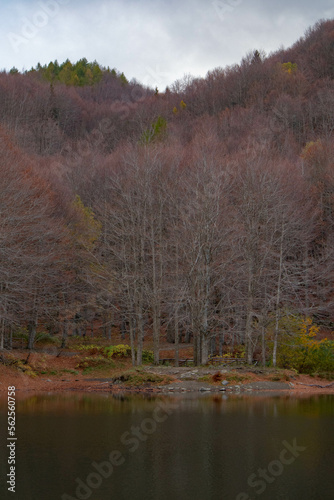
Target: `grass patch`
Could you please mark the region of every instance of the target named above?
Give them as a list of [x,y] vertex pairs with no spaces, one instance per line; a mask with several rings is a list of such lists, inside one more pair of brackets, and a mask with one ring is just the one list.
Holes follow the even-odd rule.
[[285,373],[280,373],[275,375],[271,377],[270,376],[270,380],[275,382],[276,381],[290,381],[290,376]]
[[230,373],[232,374],[225,374],[225,377],[222,378],[230,382],[242,382],[246,381],[251,380],[251,377],[248,375],[244,375],[236,374]]
[[104,364],[100,364],[93,367],[92,366],[84,368],[82,372],[83,375],[92,374],[96,372],[105,372],[107,371],[109,375],[109,372],[110,368],[113,369],[113,367],[107,366]]
[[334,380],[334,372],[321,372],[317,373],[313,373],[312,376],[316,376],[327,380],[332,381]]
[[98,367],[92,368],[94,367],[88,367],[84,369],[82,373],[85,375],[90,374],[96,370],[98,370]]
[[117,383],[124,384],[130,386],[142,386],[158,384],[171,382],[172,379],[170,377],[162,376],[152,373],[145,372],[138,370],[130,370],[123,373],[113,378],[113,383]]
[[77,369],[81,369],[86,370],[89,368],[98,369],[108,369],[115,368],[115,364],[113,360],[106,358],[102,356],[97,356],[95,357],[86,357],[82,358],[76,366]]
[[78,375],[79,372],[77,370],[69,369],[62,369],[58,371],[59,370],[52,369],[54,370],[41,370],[37,371],[38,375],[54,375],[52,376],[58,375],[62,373],[67,373],[75,375]]
[[67,373],[75,375],[78,375],[79,372],[77,370],[69,369],[62,369],[61,372],[63,373]]
[[11,356],[8,356],[6,361],[9,366],[12,366],[21,372],[31,377],[37,377],[37,374],[33,367],[30,365],[24,360],[18,359],[10,355]]

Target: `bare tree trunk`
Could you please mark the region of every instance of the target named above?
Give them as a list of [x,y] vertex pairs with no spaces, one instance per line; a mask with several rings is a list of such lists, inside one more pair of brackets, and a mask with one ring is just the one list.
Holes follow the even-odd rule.
[[104,309],[103,318],[103,334],[106,339],[110,341],[111,339],[111,335],[113,320],[113,314],[112,309]]
[[178,305],[175,312],[174,326],[175,324],[175,366],[178,367],[179,365],[179,324],[178,309]]
[[112,327],[111,320],[109,323],[108,321],[106,334],[107,340],[109,340],[110,342],[111,338]]
[[178,298],[179,292],[179,244],[177,239],[176,244],[176,251],[175,255],[176,263],[175,261],[176,275],[176,303],[174,323],[175,327],[175,366],[178,367],[179,365],[179,296]]
[[121,337],[123,341],[125,339],[126,331],[126,320],[124,316],[122,316],[121,321]]
[[61,349],[66,347],[66,343],[68,338],[68,321],[66,318],[63,322],[62,337]]
[[135,366],[136,364],[135,342],[135,336],[133,320],[132,316],[131,316],[129,321],[129,325],[130,341],[131,351],[132,365]]
[[252,364],[253,356],[253,345],[252,330],[253,308],[253,278],[252,267],[250,264],[249,269],[248,283],[247,296],[246,323],[245,335],[246,353],[246,360],[248,364]]
[[279,307],[281,292],[281,281],[282,277],[283,259],[283,250],[284,228],[284,224],[282,221],[281,235],[280,248],[279,269],[277,285],[276,301],[275,322],[274,340],[273,353],[273,366],[276,367],[277,359],[277,348],[279,332],[279,326],[280,312]]
[[193,354],[194,359],[194,363],[196,366],[200,364],[200,339],[199,332],[196,323],[192,315],[192,324],[191,326],[193,334],[193,348],[194,356]]
[[139,298],[138,296],[137,311],[136,317],[137,319],[137,357],[136,362],[137,366],[143,365],[142,364],[143,341],[144,339],[144,331],[143,308],[143,302],[142,291],[140,288],[138,291]]
[[154,228],[154,222],[152,219],[151,224],[151,241],[152,263],[152,295],[151,299],[152,303],[151,311],[152,309],[153,331],[153,340],[154,360],[154,364],[157,365],[159,364],[159,344],[160,328],[158,314],[159,316],[158,309],[157,271],[157,265],[156,246]]
[[201,363],[202,365],[206,365],[208,363],[209,343],[208,337],[206,333],[207,332],[202,332],[201,345]]
[[262,325],[261,335],[262,337],[262,365],[265,366],[266,364],[266,350],[265,333],[266,333],[264,325]]
[[303,260],[304,268],[304,276],[305,296],[305,306],[307,316],[309,314],[310,306],[309,282],[309,276],[308,278],[309,270],[309,263],[308,248],[306,243],[305,242],[304,251],[304,256]]
[[153,342],[154,348],[153,346],[154,354],[154,363],[155,365],[159,365],[159,355],[160,333],[160,309],[158,305],[155,300],[156,299],[152,299],[154,300],[153,309],[152,307],[153,323]]
[[209,305],[210,283],[210,271],[209,267],[210,261],[210,252],[208,248],[205,248],[203,253],[204,253],[204,289],[204,300],[203,319],[203,323],[201,331],[201,364],[205,365],[208,363],[209,345],[208,317],[209,311]]
[[224,337],[224,332],[223,332],[219,334],[219,356],[222,356],[223,354]]
[[31,351],[34,347],[35,338],[36,336],[37,322],[36,320],[31,320],[28,325],[28,333],[29,335],[28,340],[28,344],[27,348]]
[[12,349],[13,332],[13,327],[11,323],[9,326],[9,349]]
[[1,335],[0,346],[0,350],[3,350],[4,348],[4,341],[5,325],[5,320],[6,319],[2,318],[1,323]]

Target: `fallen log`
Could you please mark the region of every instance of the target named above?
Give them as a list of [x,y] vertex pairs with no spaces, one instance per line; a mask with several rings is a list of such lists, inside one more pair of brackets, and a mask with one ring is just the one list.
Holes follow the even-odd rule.
[[24,365],[27,365],[31,354],[31,352],[29,352],[29,353],[25,361],[24,360]]

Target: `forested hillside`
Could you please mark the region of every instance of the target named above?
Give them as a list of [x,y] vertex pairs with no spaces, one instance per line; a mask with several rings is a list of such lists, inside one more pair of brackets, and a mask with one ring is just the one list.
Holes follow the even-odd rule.
[[222,353],[224,345],[244,345],[248,363],[257,353],[263,361],[285,364],[291,345],[311,342],[311,336],[334,327],[334,21],[321,21],[291,47],[268,56],[254,49],[237,65],[211,70],[204,79],[187,77],[165,89],[148,89],[120,72],[86,61],[42,64],[22,74],[15,69],[0,73],[0,227],[1,347],[11,347],[12,337],[25,328],[29,334],[29,348],[33,348],[36,334],[42,331],[61,336],[65,346],[69,334],[81,334],[93,322],[109,339],[112,329],[119,329],[136,352],[137,364],[141,364],[144,337],[153,337],[155,363],[159,361],[159,344],[164,337],[177,345],[185,340],[193,342],[195,363],[205,363],[211,353]]

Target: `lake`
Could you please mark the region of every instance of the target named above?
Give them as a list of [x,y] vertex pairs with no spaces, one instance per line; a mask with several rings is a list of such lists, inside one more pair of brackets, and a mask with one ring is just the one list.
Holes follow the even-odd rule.
[[334,500],[334,395],[303,397],[275,395],[265,396],[187,395],[151,398],[142,396],[113,396],[109,394],[67,394],[17,395],[15,458],[16,494],[7,491],[5,475],[9,473],[7,439],[6,402],[3,396],[0,400],[1,436],[1,498],[14,498],[18,500],[184,500]]

